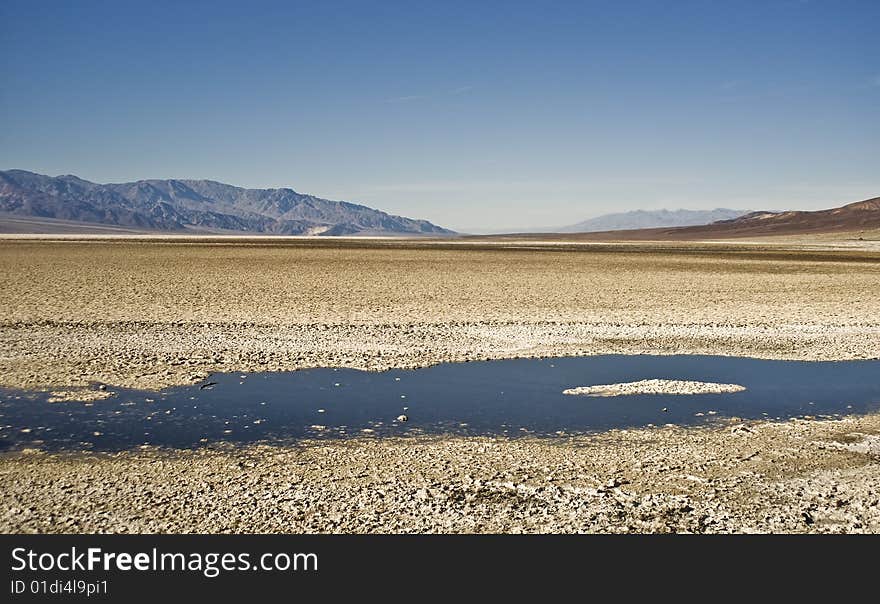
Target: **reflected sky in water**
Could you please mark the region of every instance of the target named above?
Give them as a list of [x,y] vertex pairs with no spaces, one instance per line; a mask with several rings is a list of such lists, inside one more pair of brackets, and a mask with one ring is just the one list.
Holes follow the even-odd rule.
[[[880,361],[824,362],[796,362],[713,356],[614,356],[606,356],[488,361],[444,364],[422,369],[372,372],[344,369],[316,369],[278,373],[218,374],[200,384],[154,392],[115,389],[112,398],[92,403],[70,402],[48,403],[49,394],[0,390],[0,449],[38,448],[48,450],[124,450],[142,446],[197,447],[213,443],[294,442],[300,439],[443,433],[506,436],[537,435],[567,435],[617,428],[668,424],[693,425],[725,417],[786,419],[793,417],[825,417],[880,409]],[[652,395],[600,398],[562,395],[564,388],[632,381],[652,378],[743,384],[746,392],[687,396]]]

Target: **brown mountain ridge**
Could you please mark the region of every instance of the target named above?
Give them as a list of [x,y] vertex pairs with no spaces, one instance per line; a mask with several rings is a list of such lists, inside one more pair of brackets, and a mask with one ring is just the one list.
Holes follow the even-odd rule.
[[[565,239],[588,240],[685,240],[730,239],[755,237],[841,233],[851,232],[856,235],[860,232],[880,229],[880,196],[835,208],[816,211],[790,211],[778,212],[764,211],[752,212],[737,218],[719,221],[705,225],[680,227],[669,227],[566,234]],[[537,234],[528,234],[528,238],[541,237]]]

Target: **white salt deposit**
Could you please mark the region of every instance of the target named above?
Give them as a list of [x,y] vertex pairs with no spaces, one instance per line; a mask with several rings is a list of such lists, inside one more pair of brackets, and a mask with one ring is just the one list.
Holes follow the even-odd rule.
[[580,395],[598,397],[606,397],[636,395],[686,395],[732,393],[747,390],[742,385],[694,381],[654,379],[632,382],[578,387],[564,390],[562,394],[571,395]]

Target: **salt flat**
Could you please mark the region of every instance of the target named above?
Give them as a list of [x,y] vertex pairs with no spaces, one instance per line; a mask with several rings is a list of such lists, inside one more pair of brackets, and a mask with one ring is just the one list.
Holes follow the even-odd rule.
[[214,371],[286,370],[312,366],[339,366],[375,369],[422,366],[438,362],[523,356],[646,353],[727,354],[770,358],[830,360],[880,358],[880,253],[868,250],[800,250],[796,246],[680,243],[583,246],[378,239],[175,239],[81,238],[77,240],[0,240],[0,384],[15,387],[70,388],[94,382],[150,388],[190,382]]
[[[421,366],[444,361],[528,356],[615,353],[731,354],[771,358],[818,360],[880,358],[880,255],[869,243],[836,249],[808,242],[579,244],[526,242],[276,239],[71,238],[34,240],[21,237],[0,241],[0,381],[3,386],[50,389],[73,394],[91,382],[151,388],[191,382],[215,371],[282,370],[313,366],[340,366],[378,369]],[[396,438],[307,443],[291,448],[254,446],[91,454],[7,453],[0,456],[0,529],[7,531],[338,531],[516,531],[873,532],[880,530],[880,479],[873,441],[880,432],[880,418],[871,415],[834,421],[730,423],[699,429],[667,427],[622,431],[572,439]]]

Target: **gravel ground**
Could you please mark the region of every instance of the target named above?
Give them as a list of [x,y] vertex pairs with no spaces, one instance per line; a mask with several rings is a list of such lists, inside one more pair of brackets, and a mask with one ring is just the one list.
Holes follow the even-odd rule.
[[69,390],[95,382],[148,389],[193,382],[215,371],[289,370],[319,365],[379,369],[423,366],[445,361],[607,353],[677,353],[743,355],[778,359],[836,360],[880,357],[880,253],[863,250],[802,251],[753,245],[600,246],[438,244],[377,241],[292,241],[205,243],[115,240],[55,241],[0,240],[0,386]]
[[[723,354],[785,359],[830,360],[880,357],[880,253],[854,244],[840,249],[755,244],[571,245],[268,240],[208,242],[144,239],[40,241],[0,240],[0,386],[52,389],[62,401],[96,394],[80,389],[91,383],[152,388],[191,382],[216,371],[287,370],[315,366],[370,368],[413,367],[454,360],[611,353]],[[880,532],[880,414],[837,421],[803,421],[615,431],[589,437],[496,439],[448,437],[391,438],[239,447],[217,445],[197,450],[141,450],[112,454],[48,454],[37,451],[0,454],[0,530],[7,532],[684,532]]]
[[111,454],[47,455],[39,452],[0,455],[0,529],[4,532],[602,532],[880,532],[880,415],[821,422],[801,420],[781,423],[733,423],[704,428],[663,428],[615,431],[573,439],[409,438],[361,438],[349,441],[311,442],[293,446],[220,447],[181,451],[149,450]]

